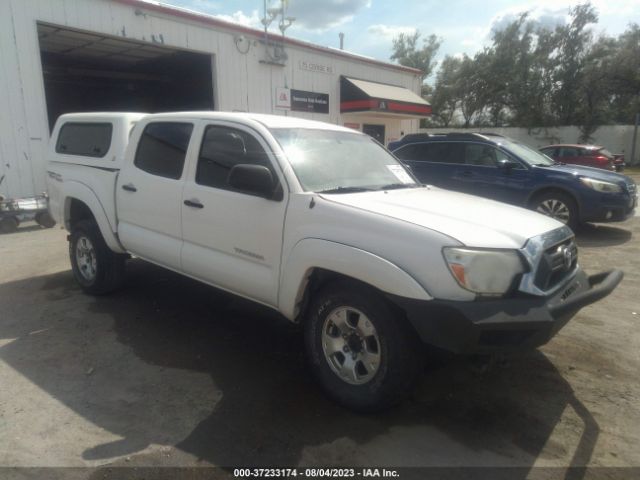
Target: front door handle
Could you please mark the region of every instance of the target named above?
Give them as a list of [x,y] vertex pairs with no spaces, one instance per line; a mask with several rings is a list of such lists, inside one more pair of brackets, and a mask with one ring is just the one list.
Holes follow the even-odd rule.
[[200,209],[204,208],[204,205],[201,203],[196,199],[192,199],[190,200],[185,200],[184,203],[187,206]]
[[469,177],[473,175],[473,172],[469,171],[462,171],[461,175],[464,177]]
[[136,192],[137,190],[137,188],[131,183],[126,184],[122,185],[122,189],[131,192]]

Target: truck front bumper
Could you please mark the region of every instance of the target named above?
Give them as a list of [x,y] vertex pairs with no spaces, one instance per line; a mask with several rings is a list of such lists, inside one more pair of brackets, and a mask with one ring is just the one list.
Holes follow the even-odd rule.
[[520,294],[511,298],[478,300],[470,302],[437,300],[425,301],[396,297],[391,299],[403,309],[423,342],[456,353],[495,353],[535,348],[546,343],[582,308],[601,299],[613,291],[623,278],[623,271],[615,270],[588,276],[580,268],[576,274],[551,296],[543,297]]

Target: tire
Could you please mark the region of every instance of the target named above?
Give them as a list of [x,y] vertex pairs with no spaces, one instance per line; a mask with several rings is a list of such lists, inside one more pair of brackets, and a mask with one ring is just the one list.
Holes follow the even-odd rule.
[[55,220],[52,217],[48,212],[41,212],[37,214],[36,213],[35,219],[36,223],[45,228],[51,228],[55,226],[56,224]]
[[548,191],[534,197],[530,204],[530,208],[540,213],[551,217],[569,226],[572,230],[576,231],[580,225],[579,218],[579,211],[576,201],[570,195],[560,191]]
[[18,219],[14,217],[5,217],[0,220],[0,232],[7,234],[8,233],[12,233],[17,231],[19,223]]
[[[423,357],[417,335],[399,312],[375,290],[349,282],[340,281],[322,289],[311,302],[304,324],[305,349],[310,367],[327,395],[345,407],[360,412],[371,412],[386,409],[402,401],[411,391],[417,377],[423,368]],[[348,332],[347,339],[336,324],[344,319],[342,332]]]
[[125,262],[126,256],[114,252],[107,246],[96,222],[92,220],[81,220],[73,225],[69,242],[69,254],[73,273],[76,280],[85,292],[94,295],[101,295],[109,293],[119,288],[123,284],[125,273]]

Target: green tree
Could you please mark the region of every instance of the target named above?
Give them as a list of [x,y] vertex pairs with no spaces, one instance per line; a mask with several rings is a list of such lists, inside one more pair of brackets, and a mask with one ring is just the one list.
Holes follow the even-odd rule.
[[629,123],[634,121],[636,113],[640,113],[640,26],[636,24],[630,24],[626,31],[617,39],[615,51],[611,60],[609,75],[612,93],[612,108],[613,120],[622,123]]
[[615,40],[607,37],[601,37],[589,50],[585,58],[581,74],[581,79],[578,89],[578,103],[575,114],[576,122],[580,127],[581,133],[581,141],[588,142],[599,125],[609,123],[612,116],[611,101],[614,91],[611,80],[612,62],[617,46]]
[[556,88],[554,94],[554,104],[557,110],[558,122],[563,125],[570,125],[578,123],[577,112],[580,100],[580,87],[584,79],[586,64],[592,41],[592,31],[586,27],[598,22],[597,14],[591,4],[587,3],[570,8],[570,14],[571,20],[568,24],[557,27],[555,33],[559,46],[557,53],[558,66],[554,75]]
[[433,34],[424,39],[420,47],[419,41],[421,36],[420,32],[416,30],[414,34],[408,34],[402,33],[393,39],[393,52],[390,59],[397,61],[402,65],[418,69],[422,71],[422,79],[423,81],[431,75],[437,63],[435,58],[441,45],[441,40]]
[[433,113],[433,120],[438,124],[445,127],[449,127],[452,122],[458,106],[459,100],[457,89],[457,82],[461,63],[461,59],[447,55],[443,60],[438,71],[434,87],[429,98],[431,102]]
[[461,61],[455,86],[455,91],[459,100],[459,104],[460,112],[464,120],[464,127],[467,128],[472,125],[474,117],[481,113],[484,107],[485,100],[483,94],[483,90],[484,82],[476,67],[474,60],[468,56],[464,55]]

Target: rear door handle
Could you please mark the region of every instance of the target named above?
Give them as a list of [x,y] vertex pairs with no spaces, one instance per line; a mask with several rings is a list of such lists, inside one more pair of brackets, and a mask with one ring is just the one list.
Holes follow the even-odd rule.
[[465,177],[469,177],[473,175],[473,172],[469,171],[463,171],[462,170],[461,175]]
[[131,192],[137,192],[137,188],[131,183],[126,184],[122,185],[122,189]]
[[196,199],[192,199],[190,200],[185,200],[184,203],[187,206],[200,209],[204,208],[204,205],[201,203]]

